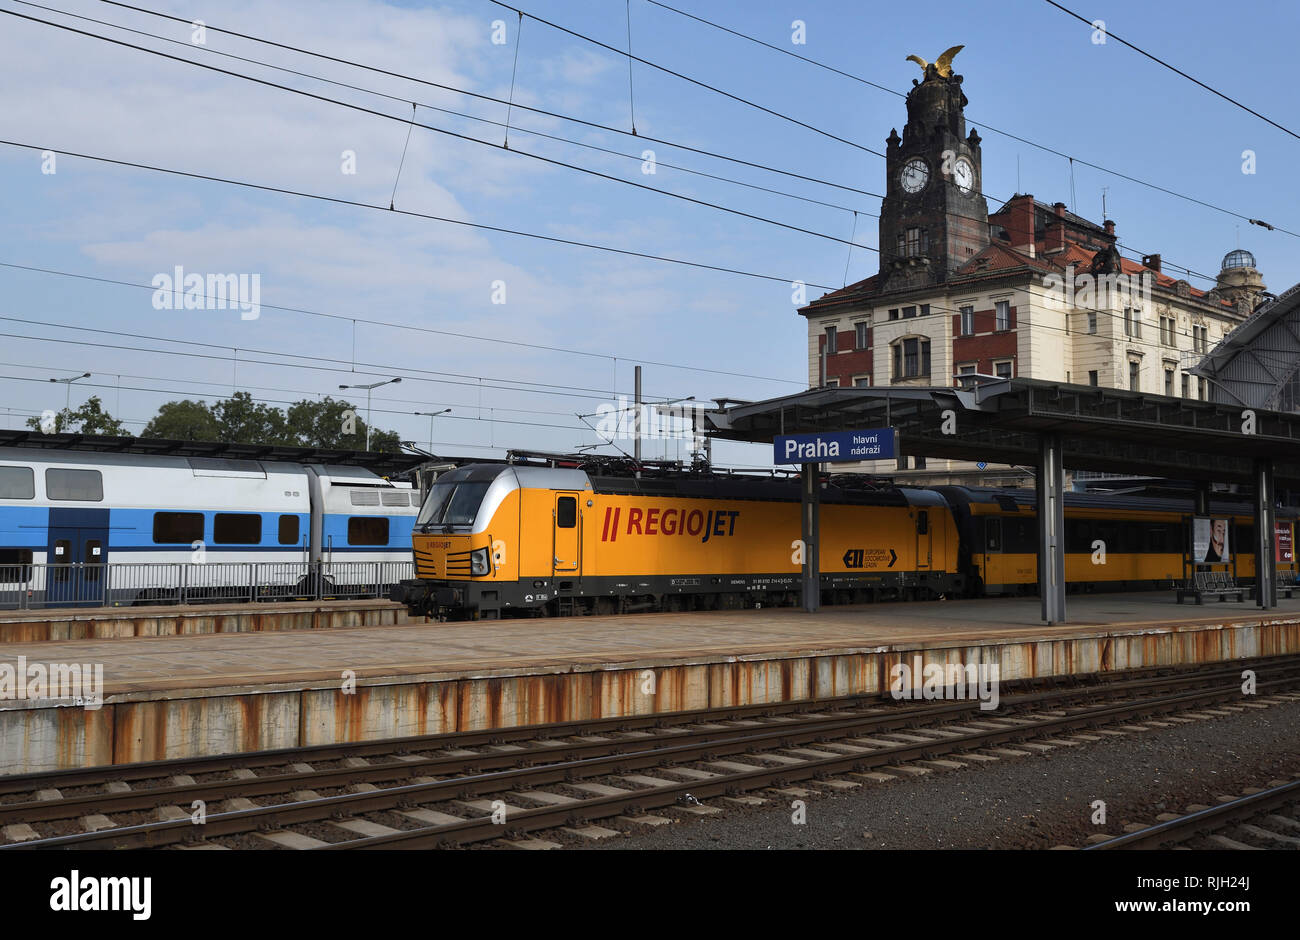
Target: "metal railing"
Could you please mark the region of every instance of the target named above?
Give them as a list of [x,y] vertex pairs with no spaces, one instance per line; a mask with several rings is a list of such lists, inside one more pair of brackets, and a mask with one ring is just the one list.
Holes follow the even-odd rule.
[[232,603],[293,600],[354,599],[386,597],[391,584],[414,577],[413,562],[346,562],[305,562],[32,564],[0,566],[0,609],[35,609],[53,607],[112,607],[157,604]]

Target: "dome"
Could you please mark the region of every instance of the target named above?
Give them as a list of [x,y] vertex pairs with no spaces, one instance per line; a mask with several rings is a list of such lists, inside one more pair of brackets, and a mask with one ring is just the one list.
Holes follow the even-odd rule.
[[1224,258],[1220,269],[1226,271],[1226,270],[1238,268],[1256,268],[1256,261],[1252,253],[1243,249],[1237,249],[1227,254]]

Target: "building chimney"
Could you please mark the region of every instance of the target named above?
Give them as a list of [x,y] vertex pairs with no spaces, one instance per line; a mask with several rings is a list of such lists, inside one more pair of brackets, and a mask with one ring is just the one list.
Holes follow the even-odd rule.
[[1161,255],[1158,253],[1150,255],[1143,255],[1142,260],[1143,266],[1151,269],[1158,273],[1161,273]]
[[1065,204],[1061,201],[1053,204],[1054,217],[1046,224],[1045,237],[1045,252],[1051,252],[1064,250],[1066,246]]

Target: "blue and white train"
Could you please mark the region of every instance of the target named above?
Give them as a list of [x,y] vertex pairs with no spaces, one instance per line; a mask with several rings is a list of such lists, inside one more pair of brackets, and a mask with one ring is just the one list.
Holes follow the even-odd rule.
[[0,607],[141,603],[160,600],[360,594],[377,580],[404,576],[385,567],[410,565],[411,533],[421,494],[408,483],[392,482],[358,467],[202,457],[160,456],[0,447]]

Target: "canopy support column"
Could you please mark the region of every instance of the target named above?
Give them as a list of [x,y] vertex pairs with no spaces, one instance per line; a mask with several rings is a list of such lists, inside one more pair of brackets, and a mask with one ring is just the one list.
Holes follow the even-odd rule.
[[804,463],[801,468],[801,529],[803,566],[802,571],[802,607],[807,612],[816,612],[820,605],[820,567],[819,563],[820,515],[818,478],[820,465],[816,463]]
[[1066,619],[1064,549],[1064,480],[1060,434],[1056,433],[1041,433],[1039,441],[1040,456],[1037,477],[1038,562],[1037,567],[1041,602],[1042,620],[1050,625],[1064,623]]

